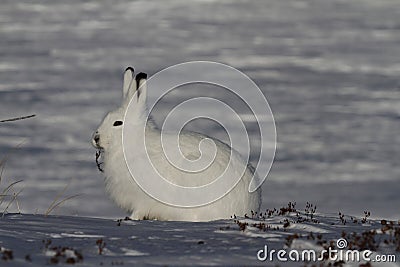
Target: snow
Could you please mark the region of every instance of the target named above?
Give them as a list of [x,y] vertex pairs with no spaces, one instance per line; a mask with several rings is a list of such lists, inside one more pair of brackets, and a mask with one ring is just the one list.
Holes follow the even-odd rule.
[[[372,256],[392,254],[399,260],[400,251],[395,251],[395,244],[384,245],[384,241],[395,234],[389,230],[382,234],[383,225],[380,220],[371,220],[366,217],[366,223],[362,223],[362,217],[355,222],[345,215],[346,224],[337,215],[317,213],[313,214],[314,223],[305,212],[292,211],[280,215],[276,213],[266,218],[240,218],[199,223],[187,222],[140,221],[118,220],[72,216],[50,216],[22,214],[7,214],[0,222],[0,244],[2,251],[11,250],[14,258],[7,261],[7,266],[43,266],[57,258],[59,263],[64,263],[71,257],[81,266],[109,266],[118,264],[126,266],[142,265],[169,266],[206,265],[245,266],[299,266],[298,262],[279,262],[275,257],[273,262],[257,260],[257,253],[267,245],[269,251],[283,249],[287,251],[296,250],[300,252],[306,249],[313,249],[319,254],[331,240],[336,245],[336,240],[342,237],[342,232],[346,232],[350,245],[351,233],[361,233],[372,230],[378,230],[374,239],[379,246]],[[400,266],[390,262],[380,265],[374,262],[372,266]],[[260,222],[269,226],[266,230],[256,227]],[[298,234],[288,247],[288,237]],[[238,222],[249,224],[241,231]],[[348,261],[346,266],[359,266],[354,262]],[[394,222],[394,226],[400,229],[400,222]],[[285,220],[289,220],[290,226],[284,227]],[[104,244],[100,255],[99,244]],[[398,238],[396,246],[400,245]],[[301,217],[303,222],[298,222]],[[29,255],[29,260],[24,259]],[[5,261],[0,259],[0,263]]]

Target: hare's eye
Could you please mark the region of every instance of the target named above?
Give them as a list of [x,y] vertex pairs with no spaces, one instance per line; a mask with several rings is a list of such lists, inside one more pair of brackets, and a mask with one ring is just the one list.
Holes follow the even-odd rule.
[[123,122],[121,121],[115,121],[113,125],[114,126],[119,126],[123,124]]

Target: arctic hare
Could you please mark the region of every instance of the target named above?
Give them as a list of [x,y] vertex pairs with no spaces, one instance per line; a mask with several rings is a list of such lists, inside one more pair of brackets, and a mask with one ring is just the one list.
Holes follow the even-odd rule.
[[[139,72],[134,78],[134,70],[130,67],[125,70],[123,85],[123,98],[121,106],[115,110],[108,113],[97,130],[93,135],[92,142],[94,146],[102,152],[102,159],[105,163],[98,169],[104,170],[106,191],[112,200],[125,211],[130,212],[132,219],[142,219],[146,218],[162,220],[193,221],[205,221],[228,218],[234,215],[243,216],[252,212],[258,212],[261,204],[261,189],[259,188],[255,191],[250,193],[248,189],[250,182],[254,175],[252,167],[242,160],[238,154],[227,145],[218,140],[211,138],[215,144],[216,151],[215,160],[206,169],[196,173],[185,172],[171,165],[163,153],[160,140],[161,132],[151,120],[146,125],[141,122],[146,113],[147,75]],[[199,186],[210,183],[219,176],[226,166],[230,159],[233,165],[239,167],[232,172],[227,174],[233,177],[238,173],[242,174],[237,183],[232,189],[219,199],[206,205],[195,207],[180,207],[162,203],[146,193],[133,179],[125,161],[122,145],[122,128],[129,123],[137,124],[137,134],[128,137],[143,142],[143,127],[146,127],[146,134],[148,157],[152,159],[154,167],[163,177],[173,183],[188,187]],[[199,142],[210,137],[198,133],[181,131],[179,141],[182,152],[187,158],[194,159],[199,156]],[[124,121],[124,114],[132,98],[136,98],[132,105],[136,105],[134,111],[136,121]],[[134,155],[137,161],[143,160],[143,155]],[[135,154],[135,147],[125,149]],[[146,169],[141,172],[146,176]],[[239,172],[240,167],[245,171]]]

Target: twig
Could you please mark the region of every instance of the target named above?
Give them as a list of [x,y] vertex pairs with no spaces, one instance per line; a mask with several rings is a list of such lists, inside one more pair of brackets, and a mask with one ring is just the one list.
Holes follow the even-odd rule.
[[25,116],[14,118],[2,120],[0,120],[0,123],[7,122],[16,121],[26,119],[31,118],[36,116],[36,114],[32,114],[32,115]]

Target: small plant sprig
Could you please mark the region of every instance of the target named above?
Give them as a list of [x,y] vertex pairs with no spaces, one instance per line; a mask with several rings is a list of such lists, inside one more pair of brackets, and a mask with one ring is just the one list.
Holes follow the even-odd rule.
[[43,244],[45,250],[49,248],[52,242],[52,240],[50,239],[45,239],[47,240],[42,240],[42,244]]
[[381,229],[382,233],[389,235],[389,237],[385,238],[383,242],[387,245],[388,245],[392,244],[395,248],[396,251],[400,252],[400,220],[396,225],[393,221],[381,220],[381,225],[382,225]]
[[313,218],[317,208],[316,206],[308,202],[307,203],[305,209],[305,213],[306,217],[309,217],[312,222],[313,220]]
[[346,221],[344,217],[345,215],[343,213],[339,212],[339,216],[340,222],[344,225],[346,225]]
[[5,261],[13,260],[14,256],[13,255],[13,251],[2,247],[0,247],[0,251],[2,254],[1,258],[4,262]]
[[289,213],[293,213],[297,212],[296,207],[295,209],[296,205],[296,202],[289,202],[287,207],[284,207],[280,208],[280,210],[278,214],[279,215],[285,215]]
[[288,218],[284,219],[284,223],[283,226],[285,229],[290,226],[290,223],[288,219],[286,219]]
[[291,247],[291,246],[293,242],[293,240],[298,239],[302,236],[296,233],[291,235],[290,235],[286,237],[286,241],[285,244],[288,248]]
[[[360,219],[356,217],[350,216],[350,222],[354,224],[364,224],[368,222],[368,219],[371,215],[372,214],[368,211],[364,211],[364,217]],[[345,225],[347,222],[344,217],[344,213],[343,215],[340,211],[339,214],[339,218],[341,223]]]
[[[50,239],[45,239],[47,240],[42,240],[43,247],[43,251],[50,256],[49,261],[50,264],[59,264],[57,263],[73,264],[78,263],[83,261],[83,257],[81,253],[77,250],[70,247],[62,246],[51,246],[52,244],[52,240]],[[29,254],[25,256],[25,260],[29,262],[33,261],[32,260]]]
[[103,251],[106,245],[106,243],[102,240],[104,239],[98,239],[96,242],[96,244],[98,248],[98,254],[101,255],[103,254]]
[[300,213],[298,211],[296,214],[297,219],[297,223],[309,222],[316,223],[318,224],[319,222],[318,220],[314,218],[314,215],[316,211],[317,207],[309,202],[307,202],[306,205],[305,209],[305,213],[304,213],[306,217],[302,217]]
[[363,224],[367,223],[367,218],[369,218],[371,214],[369,211],[364,211],[364,216],[361,221],[362,225]]

